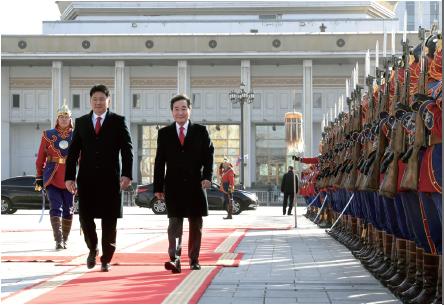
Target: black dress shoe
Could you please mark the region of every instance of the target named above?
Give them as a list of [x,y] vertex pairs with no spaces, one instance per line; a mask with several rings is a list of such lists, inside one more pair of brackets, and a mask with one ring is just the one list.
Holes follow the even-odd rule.
[[164,266],[166,270],[171,270],[173,274],[174,273],[181,273],[181,267],[180,260],[178,259],[174,260],[176,261],[171,261],[165,262]]
[[87,259],[87,268],[90,269],[94,268],[96,264],[96,258],[98,255],[98,250],[92,250],[94,251],[90,251],[88,256]]
[[104,272],[108,272],[110,269],[111,268],[109,263],[102,263],[101,266],[101,271]]
[[201,268],[200,264],[197,262],[192,262],[190,265],[190,269],[193,270],[200,270]]

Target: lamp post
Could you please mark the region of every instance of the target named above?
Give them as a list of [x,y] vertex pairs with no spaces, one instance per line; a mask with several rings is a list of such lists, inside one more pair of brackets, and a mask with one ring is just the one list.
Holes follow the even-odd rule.
[[240,89],[237,93],[234,89],[229,93],[229,97],[232,104],[240,103],[241,115],[240,140],[240,153],[241,157],[240,162],[241,160],[240,166],[241,164],[240,182],[244,188],[244,147],[243,130],[244,126],[243,115],[243,109],[244,103],[251,104],[254,100],[254,93],[255,92],[251,91],[247,93],[245,90],[245,84],[242,82],[240,85]]

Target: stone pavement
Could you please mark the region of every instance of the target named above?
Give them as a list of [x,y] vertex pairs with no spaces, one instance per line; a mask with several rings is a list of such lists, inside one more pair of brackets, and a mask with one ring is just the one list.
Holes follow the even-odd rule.
[[[301,303],[305,304],[316,303],[334,304],[359,303],[400,303],[394,295],[377,281],[353,256],[349,250],[326,234],[324,230],[319,228],[304,217],[298,217],[298,228],[289,230],[249,231],[235,251],[245,253],[239,268],[223,268],[214,279],[200,300],[200,304],[216,303],[231,304],[294,304]],[[269,208],[269,215],[277,215],[282,208]],[[306,210],[298,207],[298,214],[300,215]],[[285,216],[273,217],[277,221]]]
[[[240,266],[224,268],[218,273],[198,303],[238,303],[264,304],[269,303],[279,304],[287,303],[400,303],[392,294],[367,272],[348,250],[302,216],[298,217],[298,228],[286,230],[265,230],[266,227],[280,228],[294,225],[294,218],[290,216],[282,216],[280,207],[260,207],[255,211],[245,211],[230,220],[223,220],[224,211],[210,211],[210,216],[204,219],[204,227],[210,228],[255,226],[262,230],[249,230],[235,251],[244,253]],[[2,230],[1,247],[2,256],[23,255],[53,256],[58,255],[79,255],[87,253],[76,215],[69,250],[54,251],[48,215],[38,224],[38,211],[18,211],[15,215],[1,215],[1,226]],[[166,233],[167,219],[164,215],[154,215],[150,210],[134,207],[125,207],[124,216],[118,223],[117,251],[124,249],[130,251],[154,241]],[[8,263],[1,263],[1,299],[33,284],[66,271],[71,266],[61,266],[54,263]],[[304,212],[305,208],[298,208],[299,216]]]

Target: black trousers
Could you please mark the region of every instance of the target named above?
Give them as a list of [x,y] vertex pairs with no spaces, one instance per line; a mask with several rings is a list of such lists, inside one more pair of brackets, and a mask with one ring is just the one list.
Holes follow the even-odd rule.
[[[169,217],[168,236],[169,244],[168,253],[171,260],[180,259],[182,246],[183,224],[183,217]],[[189,228],[188,255],[190,259],[190,262],[197,262],[199,257],[202,235],[202,229],[203,221],[201,216],[197,217],[188,217]]]
[[289,199],[288,206],[288,210],[287,214],[290,214],[292,210],[294,197],[294,193],[284,193],[283,206],[283,214],[287,213],[286,212],[287,204],[288,199]]
[[[116,248],[116,238],[117,232],[116,228],[117,222],[117,218],[105,218],[101,219],[102,231],[102,255],[100,259],[102,263],[109,263],[112,258]],[[97,235],[95,222],[93,217],[83,217],[85,216],[79,218],[85,241],[89,250],[92,251],[96,250],[98,247],[98,239]]]

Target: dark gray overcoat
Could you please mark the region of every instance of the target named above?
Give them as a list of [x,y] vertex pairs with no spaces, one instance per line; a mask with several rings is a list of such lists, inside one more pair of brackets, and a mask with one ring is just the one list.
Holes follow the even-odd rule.
[[214,148],[207,131],[206,127],[198,124],[194,124],[190,121],[183,147],[180,143],[177,132],[175,123],[158,130],[157,148],[154,171],[154,192],[165,192],[165,199],[167,207],[168,217],[183,217],[204,216],[208,216],[208,204],[201,185],[201,180],[207,180],[212,181]]
[[[75,125],[72,142],[70,146],[66,164],[65,180],[76,180],[76,165],[79,165],[77,181],[79,200],[79,217],[110,218],[122,218],[122,209],[120,185],[120,177],[125,176],[132,179],[132,168],[133,158],[131,137],[123,116],[108,111],[102,125],[99,135],[96,136],[92,120],[92,112],[75,120]],[[121,154],[122,172],[120,168],[119,155]]]

